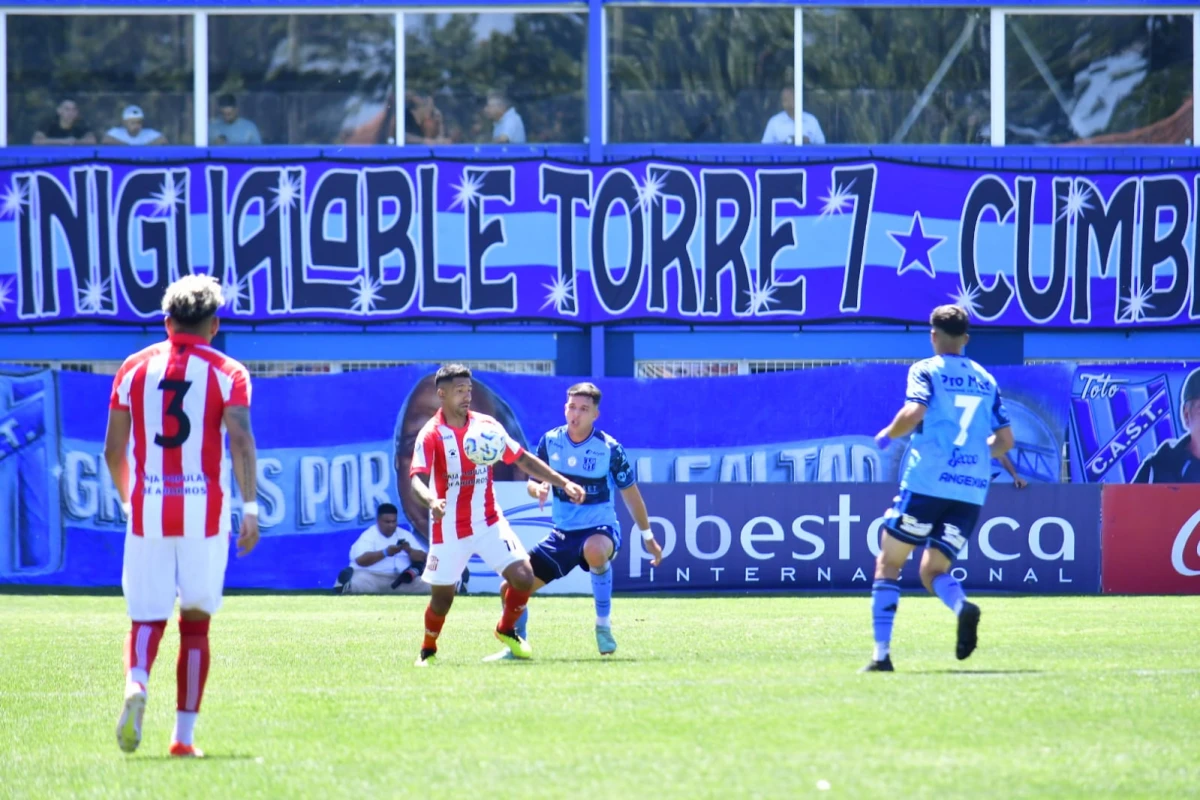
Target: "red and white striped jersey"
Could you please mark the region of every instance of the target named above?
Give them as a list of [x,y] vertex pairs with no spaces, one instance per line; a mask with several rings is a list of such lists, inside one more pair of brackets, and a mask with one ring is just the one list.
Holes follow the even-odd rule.
[[151,537],[213,537],[231,526],[229,467],[225,446],[224,410],[229,406],[249,406],[251,393],[249,374],[243,365],[209,346],[202,337],[176,333],[166,341],[147,348],[126,359],[115,378],[109,407],[131,412],[132,454],[129,491],[132,508],[128,529],[133,535]]
[[[502,518],[502,511],[495,501],[492,467],[476,465],[465,456],[463,439],[472,421],[485,420],[500,424],[490,416],[469,411],[466,427],[454,428],[447,424],[440,409],[421,430],[415,445],[409,476],[432,474],[436,497],[446,499],[446,514],[442,519],[433,521],[431,543],[440,544],[446,536],[459,539],[471,536],[477,527],[494,525]],[[506,433],[506,445],[503,456],[504,463],[512,464],[525,452],[520,444]]]

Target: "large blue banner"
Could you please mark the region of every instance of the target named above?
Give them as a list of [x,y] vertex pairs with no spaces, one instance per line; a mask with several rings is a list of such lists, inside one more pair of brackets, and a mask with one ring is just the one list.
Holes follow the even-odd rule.
[[741,324],[865,320],[924,323],[932,306],[962,303],[980,325],[1073,329],[1186,325],[1200,319],[1200,264],[1195,256],[1200,173],[1124,174],[1030,174],[879,161],[760,167],[644,161],[593,166],[536,160],[492,164],[441,160],[370,163],[313,159],[281,162],[94,163],[0,168],[0,252],[13,255],[0,260],[0,327],[84,321],[141,325],[156,320],[162,291],[174,277],[191,272],[214,274],[228,287],[230,324],[309,320],[372,323],[406,320],[535,320],[572,324],[646,320]]
[[[252,558],[230,562],[230,586],[292,589],[328,587],[347,561],[350,544],[372,521],[379,503],[398,503],[410,528],[424,537],[428,520],[410,492],[407,473],[417,432],[438,407],[430,367],[408,367],[368,372],[256,380],[253,415],[258,447],[258,496],[263,542]],[[753,376],[670,380],[603,380],[600,427],[625,444],[641,483],[896,483],[904,441],[881,453],[871,439],[903,402],[906,368],[902,365],[860,365]],[[102,454],[110,378],[79,373],[0,369],[0,514],[0,581],[72,585],[117,585],[125,520]],[[1058,482],[1072,366],[1053,365],[994,369],[1008,403],[1018,444],[1012,460],[1029,481]],[[562,423],[569,378],[479,374],[472,407],[497,417],[525,447],[535,447],[543,431]],[[529,545],[546,532],[547,515],[522,492],[523,473],[500,464],[496,479],[515,482],[500,500]],[[1010,476],[994,464],[997,481],[1008,482]]]
[[[615,563],[614,588],[627,591],[667,591],[868,590],[872,582],[885,510],[892,505],[896,488],[882,485],[840,484],[813,486],[656,485],[643,488],[654,529],[664,543],[664,562],[655,569],[635,536]],[[991,489],[976,530],[956,562],[954,573],[967,589],[1051,593],[1098,593],[1100,589],[1100,487],[1057,484],[1019,491],[1010,486]],[[900,574],[903,587],[922,591],[915,561]]]
[[1200,483],[1200,362],[1080,365],[1073,379],[1070,428],[1071,480],[1092,483]]

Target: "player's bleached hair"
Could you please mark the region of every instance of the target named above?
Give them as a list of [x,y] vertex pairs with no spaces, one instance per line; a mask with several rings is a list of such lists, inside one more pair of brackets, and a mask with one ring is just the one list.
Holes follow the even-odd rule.
[[459,378],[465,378],[470,379],[472,376],[471,370],[463,364],[447,364],[440,367],[435,376],[435,386],[440,387],[447,383]]
[[588,382],[583,382],[572,385],[568,390],[567,393],[568,398],[577,396],[590,398],[596,407],[600,406],[601,395],[601,391],[595,384]]
[[177,280],[168,287],[164,295],[161,307],[164,314],[183,327],[196,327],[213,317],[224,302],[222,287],[212,275],[187,275]]
[[930,323],[932,327],[952,337],[960,337],[967,334],[969,326],[969,317],[967,312],[963,307],[956,305],[943,305],[934,309],[930,318]]

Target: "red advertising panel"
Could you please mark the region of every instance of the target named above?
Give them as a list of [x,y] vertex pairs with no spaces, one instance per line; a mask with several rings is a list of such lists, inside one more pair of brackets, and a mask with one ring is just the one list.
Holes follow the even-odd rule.
[[1157,594],[1200,594],[1200,484],[1157,485],[1132,484],[1128,485],[1105,485],[1102,496],[1102,588],[1105,593]]

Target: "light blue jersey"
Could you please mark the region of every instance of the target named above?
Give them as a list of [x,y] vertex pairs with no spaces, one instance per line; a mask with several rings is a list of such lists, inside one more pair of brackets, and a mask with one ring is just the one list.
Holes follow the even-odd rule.
[[620,531],[615,506],[615,491],[635,485],[634,474],[623,448],[615,439],[595,428],[589,438],[578,445],[571,440],[564,425],[551,430],[542,437],[537,450],[538,457],[555,470],[583,487],[587,493],[586,499],[579,505],[572,503],[561,489],[553,488],[552,517],[555,528],[561,531],[574,531],[604,526]]
[[995,380],[983,367],[965,356],[945,355],[922,360],[910,367],[906,400],[927,406],[924,419],[913,435],[902,471],[901,489],[919,494],[978,505],[984,504],[991,476],[991,455],[987,440],[994,431],[1011,424]]

